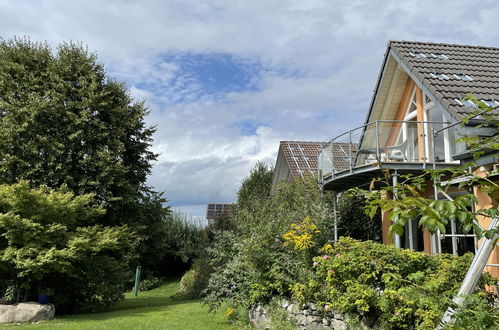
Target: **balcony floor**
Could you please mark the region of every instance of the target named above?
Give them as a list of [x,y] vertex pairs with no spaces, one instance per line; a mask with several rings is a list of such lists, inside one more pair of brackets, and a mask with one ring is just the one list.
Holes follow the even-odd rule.
[[[419,175],[426,169],[433,169],[433,163],[424,163],[394,162],[382,162],[381,165],[377,163],[360,166],[353,168],[352,171],[346,170],[336,173],[333,179],[331,175],[323,177],[323,190],[332,190],[338,192],[344,191],[356,187],[364,187],[369,186],[373,178],[383,177],[383,173],[382,169],[389,170],[393,173],[395,169],[399,175],[410,174]],[[458,166],[461,164],[453,163],[436,163],[436,169],[439,170]]]

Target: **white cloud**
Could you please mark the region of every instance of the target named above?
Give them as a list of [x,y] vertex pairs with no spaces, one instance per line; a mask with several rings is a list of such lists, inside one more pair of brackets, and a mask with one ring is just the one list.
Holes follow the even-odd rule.
[[[479,6],[469,1],[444,0],[436,2],[390,0],[382,3],[368,0],[334,1],[326,0],[232,1],[174,0],[54,1],[0,0],[0,30],[4,39],[25,34],[35,40],[46,40],[53,45],[69,40],[81,41],[97,52],[100,60],[104,62],[111,76],[125,80],[134,98],[146,100],[152,110],[147,122],[158,126],[153,149],[161,153],[149,182],[165,192],[177,208],[199,211],[203,203],[234,201],[238,184],[257,160],[273,163],[279,140],[290,139],[324,140],[363,121],[388,40],[398,39],[446,42],[497,46],[499,31],[496,18],[499,13],[499,6],[492,0],[481,1]],[[215,96],[205,93],[196,78],[182,70],[182,64],[174,55],[184,53],[226,53],[238,59],[258,63],[262,67],[253,81],[258,88]],[[246,120],[257,123],[256,133],[247,136],[234,124]]]

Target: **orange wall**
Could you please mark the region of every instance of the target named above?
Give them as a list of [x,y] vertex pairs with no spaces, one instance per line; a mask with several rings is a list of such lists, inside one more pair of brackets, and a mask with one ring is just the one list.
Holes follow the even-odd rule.
[[[475,206],[476,210],[489,208],[498,206],[494,202],[490,196],[477,187],[474,187],[474,194],[478,200]],[[490,257],[488,261],[489,264],[499,264],[499,247],[496,246]],[[491,222],[491,218],[487,217],[479,216],[477,218],[479,223],[482,228],[487,229],[489,228]],[[499,279],[499,267],[486,266],[485,271],[488,272],[495,277]],[[488,173],[487,168],[481,167],[474,172],[475,175],[480,176],[484,176]],[[479,242],[481,245],[483,238]],[[496,192],[498,196],[499,198],[499,192]]]

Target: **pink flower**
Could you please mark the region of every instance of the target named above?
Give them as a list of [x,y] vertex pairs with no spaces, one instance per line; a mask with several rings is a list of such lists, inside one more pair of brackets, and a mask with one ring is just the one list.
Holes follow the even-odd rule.
[[329,305],[324,305],[324,309],[327,310],[329,310]]
[[395,310],[394,315],[399,316],[400,314],[397,310],[396,312]]
[[312,266],[314,267],[318,265],[318,262],[313,262]]
[[328,255],[324,255],[323,258],[325,260],[329,258],[329,256]]
[[335,270],[331,269],[330,268],[329,273],[334,273],[334,271]]
[[336,257],[340,257],[341,256],[338,252],[335,256]]

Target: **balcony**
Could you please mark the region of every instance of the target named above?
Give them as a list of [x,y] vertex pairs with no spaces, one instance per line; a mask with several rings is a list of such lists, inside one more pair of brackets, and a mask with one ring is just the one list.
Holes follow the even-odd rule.
[[455,129],[443,129],[451,123],[446,122],[409,120],[405,121],[390,121],[384,120],[369,123],[345,132],[334,138],[321,149],[318,157],[319,179],[325,189],[344,189],[369,183],[371,179],[381,173],[382,168],[395,169],[402,173],[416,173],[428,168],[443,168],[457,165],[451,156],[455,154]]

